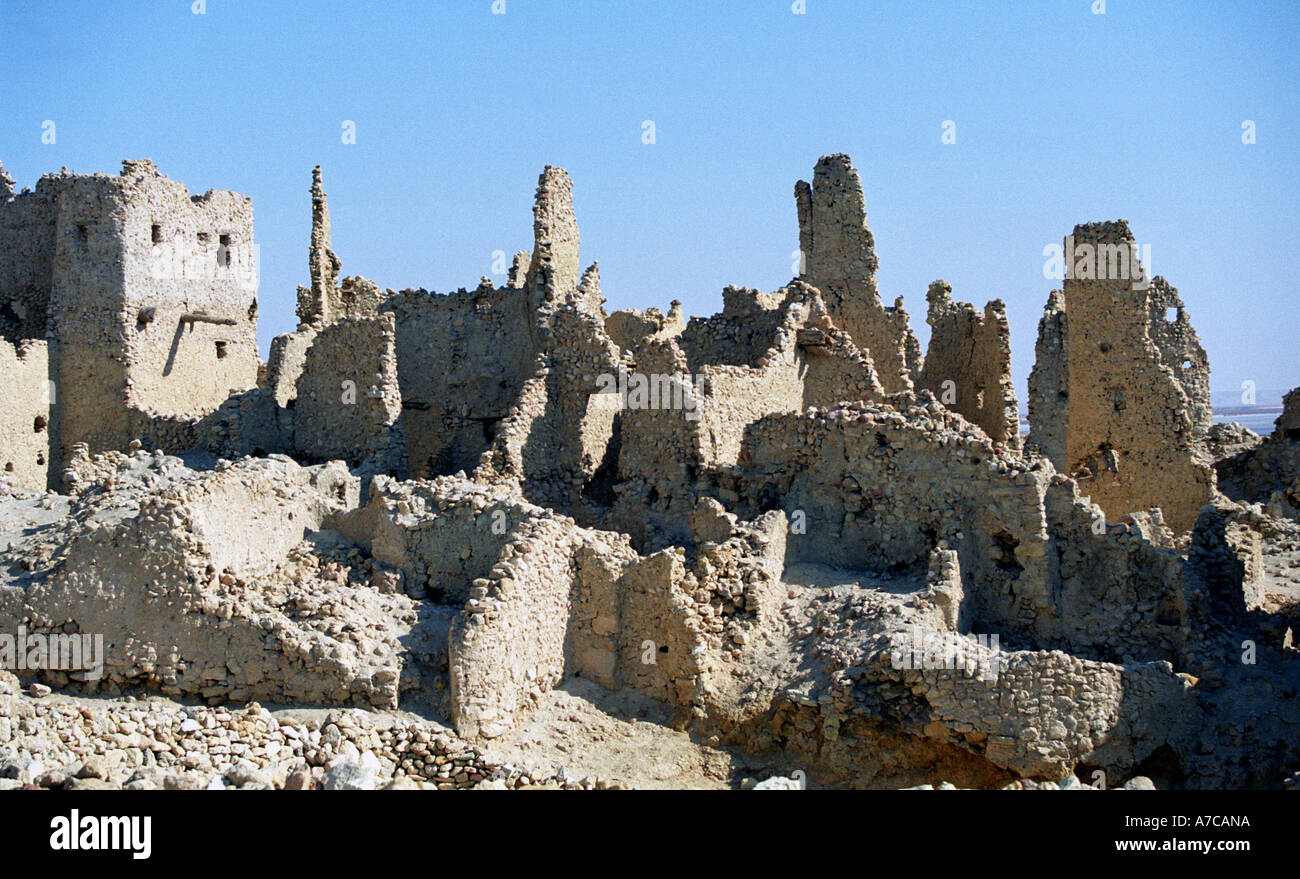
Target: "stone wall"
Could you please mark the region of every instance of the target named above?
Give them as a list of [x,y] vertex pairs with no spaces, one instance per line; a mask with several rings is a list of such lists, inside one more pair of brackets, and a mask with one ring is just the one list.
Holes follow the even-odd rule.
[[549,294],[556,302],[563,302],[566,297],[577,290],[581,275],[579,256],[580,237],[573,206],[572,183],[564,169],[547,165],[539,176],[534,208],[534,244],[526,277],[526,287],[538,296],[536,302],[541,305],[543,289],[549,287],[553,291]]
[[[127,400],[130,405],[163,415],[204,415],[216,409],[232,393],[255,387],[260,363],[257,348],[257,270],[250,197],[218,190],[191,197],[184,184],[164,178],[149,161],[125,162],[120,186],[111,187],[112,197],[121,200],[123,215],[123,289],[120,317],[109,327],[92,328],[101,333],[119,331],[126,337]],[[66,356],[78,337],[65,328],[59,337]],[[60,296],[54,307],[66,312],[66,296]],[[69,294],[78,279],[69,279]]]
[[473,471],[533,371],[536,347],[528,291],[508,287],[494,288],[489,284],[472,291],[443,296],[413,289],[389,297],[383,307],[395,313],[397,371],[403,405],[403,423],[412,476],[425,476]]
[[[78,495],[63,501],[72,516],[53,523],[31,511],[32,523],[3,549],[6,570],[25,559],[21,575],[0,580],[0,628],[12,632],[102,635],[105,649],[100,677],[88,666],[70,673],[90,691],[142,686],[170,696],[216,702],[262,700],[396,707],[399,691],[428,685],[416,661],[424,642],[409,601],[400,596],[384,596],[365,583],[362,563],[330,548],[330,533],[322,529],[326,519],[358,503],[358,481],[337,465],[305,469],[286,461],[248,461],[203,473],[187,470],[178,459],[141,452],[129,457],[116,452],[94,461],[82,455],[70,462]],[[343,627],[327,621],[348,618]]]
[[0,339],[0,444],[4,457],[0,462],[0,476],[13,488],[42,492],[46,489],[50,449],[49,421],[51,408],[48,347],[44,341],[29,340],[16,345]]
[[612,340],[624,350],[631,351],[643,342],[674,337],[681,334],[686,325],[680,301],[674,299],[667,314],[654,307],[644,310],[628,309],[612,312],[605,320],[605,330]]
[[474,581],[463,613],[451,630],[451,706],[457,731],[470,739],[500,735],[514,723],[515,715],[527,709],[562,680],[565,670],[565,647],[570,611],[575,537],[560,523],[552,520],[535,520],[524,525],[516,539],[506,545],[499,562],[486,578]]
[[254,387],[260,362],[256,350],[257,282],[251,199],[219,190],[192,197],[184,185],[161,175],[149,160],[124,161],[121,175],[78,175],[65,171],[43,177],[35,192],[0,201],[0,312],[6,333],[50,338],[50,373],[56,384],[56,400],[50,418],[51,469],[56,473],[74,445],[85,442],[92,450],[121,449],[137,436],[140,413],[163,419],[196,419],[213,411],[234,391]]
[[942,280],[931,283],[927,297],[929,307],[927,319],[932,331],[918,387],[930,390],[942,403],[981,427],[996,442],[1019,447],[1019,417],[1011,371],[1010,335],[1004,303],[999,299],[987,304],[982,315],[969,303],[954,303],[951,298],[951,286]]
[[[752,426],[746,437],[746,454],[739,474],[719,477],[719,497],[743,517],[776,507],[801,523],[787,538],[786,564],[814,563],[879,572],[921,569],[937,546],[957,552],[963,581],[960,611],[978,625],[1033,646],[1068,646],[1078,654],[1112,662],[1154,656],[1181,662],[1192,613],[1182,563],[1159,532],[1133,524],[1110,523],[1066,480],[1008,450],[996,448],[983,433],[933,401],[923,406],[854,405],[806,415],[770,416]],[[1097,597],[1098,582],[1107,584],[1104,600]]]
[[1215,466],[1219,487],[1226,496],[1238,502],[1264,504],[1270,515],[1300,520],[1300,388],[1292,390],[1284,396],[1283,411],[1276,420],[1273,432],[1249,447],[1216,461]]
[[865,201],[860,177],[846,154],[822,156],[815,167],[812,185],[800,180],[795,188],[803,266],[799,278],[819,289],[836,324],[847,332],[857,346],[870,352],[885,391],[891,393],[911,388],[912,377],[921,370],[920,346],[911,330],[900,296],[893,307],[883,306],[874,278],[878,263],[874,247],[874,238],[866,222]]
[[0,165],[0,302],[0,335],[11,341],[45,338],[48,328],[49,297],[53,284],[59,181],[59,175],[47,175],[38,182],[35,193],[27,189],[15,196],[11,179]]
[[398,467],[403,444],[398,420],[402,413],[395,350],[395,319],[390,312],[374,318],[347,318],[326,326],[315,337],[306,354],[303,370],[297,381],[296,401],[293,412],[295,449],[307,459],[316,461],[343,459],[355,465],[377,453],[384,455],[388,467]]
[[[1070,264],[1062,295],[1051,299],[1041,329],[1040,350],[1049,356],[1063,351],[1065,363],[1037,367],[1032,405],[1048,419],[1037,447],[1059,455],[1051,460],[1058,470],[1078,478],[1082,492],[1091,495],[1112,520],[1131,512],[1160,507],[1170,525],[1179,533],[1190,530],[1198,510],[1212,497],[1214,472],[1197,454],[1198,441],[1208,427],[1208,367],[1175,291],[1159,278],[1148,281],[1136,257],[1136,243],[1125,221],[1078,225],[1065,245]],[[1176,308],[1176,320],[1167,322],[1166,308]],[[1061,451],[1061,411],[1064,415],[1064,446]],[[1055,316],[1058,310],[1068,316],[1068,324]],[[1062,384],[1067,398],[1059,398]]]
[[1067,448],[1069,383],[1068,350],[1066,343],[1067,318],[1063,291],[1056,290],[1051,293],[1039,324],[1035,352],[1036,359],[1028,380],[1028,407],[1030,432],[1026,440],[1026,451],[1045,457],[1059,467],[1064,466]]

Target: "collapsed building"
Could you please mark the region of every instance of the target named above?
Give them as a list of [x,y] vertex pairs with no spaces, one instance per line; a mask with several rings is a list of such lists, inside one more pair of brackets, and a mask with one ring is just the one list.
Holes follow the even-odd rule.
[[1211,425],[1208,362],[1176,289],[1161,277],[1148,278],[1126,221],[1078,225],[1066,243],[1068,273],[1062,291],[1053,291],[1039,327],[1036,366],[1030,378],[1031,441],[1061,472],[1073,476],[1112,518],[1156,506],[1178,532],[1191,528],[1198,510],[1211,500],[1214,488],[1213,469],[1200,450]]
[[251,198],[219,190],[192,197],[184,185],[166,178],[148,160],[124,162],[120,176],[60,173],[43,176],[33,192],[14,193],[8,181],[0,194],[0,327],[21,366],[8,373],[6,419],[31,425],[39,437],[15,445],[3,464],[15,483],[30,488],[57,487],[65,458],[82,442],[94,453],[123,448],[136,438],[167,445],[185,444],[187,423],[218,408],[235,390],[255,387],[258,378],[256,273]]
[[[341,275],[320,168],[312,173],[308,283],[297,291],[298,328],[275,339],[265,365],[255,354],[256,282],[234,271],[254,254],[249,200],[228,192],[192,197],[146,162],[126,162],[121,177],[47,175],[34,192],[0,197],[0,366],[7,374],[2,451],[12,466],[0,550],[0,631],[105,635],[103,673],[32,671],[49,685],[89,693],[151,692],[218,705],[256,701],[414,709],[445,721],[468,743],[504,742],[563,689],[581,680],[661,706],[668,726],[824,785],[893,787],[947,780],[982,787],[1103,772],[1115,779],[1151,773],[1172,786],[1273,786],[1296,765],[1300,660],[1294,648],[1297,540],[1293,398],[1275,437],[1227,455],[1210,424],[1207,363],[1177,293],[1162,280],[1075,273],[1049,298],[1030,387],[1031,436],[1021,444],[1005,305],[957,303],[943,280],[926,292],[931,339],[923,356],[900,297],[883,306],[861,180],[846,155],[829,155],[795,191],[803,271],[773,293],[729,286],[719,315],[685,318],[680,307],[605,313],[597,263],[582,268],[572,183],[562,168],[544,168],[535,195],[532,249],[517,253],[507,279],[440,295]],[[1079,245],[1128,249],[1132,235],[1122,222],[1076,227]]]

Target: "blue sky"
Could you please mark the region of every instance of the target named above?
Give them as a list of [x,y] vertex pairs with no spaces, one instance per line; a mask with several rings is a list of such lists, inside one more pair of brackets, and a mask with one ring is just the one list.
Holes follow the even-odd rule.
[[[294,290],[306,280],[310,169],[322,164],[344,274],[362,274],[387,287],[471,288],[492,269],[492,253],[531,247],[531,203],[538,173],[549,162],[573,176],[584,263],[599,259],[607,308],[662,306],[679,297],[691,314],[713,314],[728,283],[773,290],[790,279],[798,235],[792,189],[824,153],[847,152],[862,173],[886,301],[902,294],[923,343],[926,285],[942,276],[962,301],[1006,300],[1022,407],[1039,315],[1054,282],[1043,277],[1043,250],[1084,221],[1125,218],[1152,254],[1152,269],[1178,287],[1210,356],[1216,400],[1235,397],[1248,379],[1266,396],[1300,384],[1296,298],[1300,249],[1300,4],[1107,1],[1104,15],[1092,12],[1094,0],[1014,3],[923,3],[809,0],[797,15],[790,0],[741,2],[505,0],[505,15],[492,14],[492,0],[376,4],[206,1],[199,16],[190,0],[105,4],[0,1],[0,160],[23,187],[50,170],[117,172],[121,158],[148,157],[195,192],[218,187],[252,195],[261,257],[261,344],[294,327]],[[945,119],[956,124],[956,143],[940,142]],[[56,143],[41,143],[44,121],[55,121]],[[1256,143],[1242,144],[1243,121],[1254,121]],[[355,122],[356,143],[342,143],[343,121]],[[655,124],[655,144],[642,143],[644,121]]]

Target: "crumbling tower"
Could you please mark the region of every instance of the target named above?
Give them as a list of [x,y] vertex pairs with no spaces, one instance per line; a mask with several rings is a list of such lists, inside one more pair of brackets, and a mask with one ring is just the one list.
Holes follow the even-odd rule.
[[572,182],[564,169],[547,165],[539,177],[534,208],[534,246],[526,274],[526,286],[533,293],[535,305],[540,307],[547,301],[563,303],[568,295],[577,291],[581,276],[579,256],[579,232],[572,201]]
[[939,279],[929,285],[927,322],[933,330],[917,385],[932,392],[946,406],[980,427],[996,442],[1015,448],[1019,446],[1019,417],[1011,371],[1010,333],[1004,302],[999,299],[987,303],[982,314],[969,303],[953,302],[951,285]]
[[[193,442],[192,426],[226,400],[232,391],[254,386],[259,366],[256,343],[257,281],[251,199],[233,192],[213,191],[192,197],[184,184],[165,178],[149,160],[126,160],[120,175],[58,173],[43,176],[33,192],[0,198],[0,323],[9,341],[49,339],[49,391],[41,380],[40,392],[50,399],[50,413],[41,430],[48,430],[50,483],[58,484],[62,462],[75,444],[85,443],[92,452],[125,447],[136,438],[162,449]],[[13,191],[6,177],[0,191]]]
[[318,164],[313,170],[313,178],[311,187],[312,211],[312,227],[309,248],[309,267],[310,287],[299,287],[297,313],[301,324],[330,323],[338,317],[333,308],[341,265],[341,261],[332,249],[329,210],[326,195],[323,189],[321,168]]
[[1081,489],[1112,518],[1160,506],[1166,521],[1179,533],[1191,529],[1199,509],[1212,498],[1214,471],[1197,456],[1197,440],[1209,426],[1208,363],[1175,290],[1161,278],[1149,279],[1137,258],[1136,244],[1126,220],[1079,225],[1065,242],[1066,274],[1063,291],[1051,295],[1039,332],[1038,361],[1030,378],[1031,444],[1052,461],[1058,470],[1079,479]]
[[815,166],[812,185],[800,180],[795,187],[803,270],[799,278],[819,289],[836,325],[846,331],[858,347],[869,349],[886,394],[912,389],[912,379],[921,369],[920,347],[899,297],[892,308],[883,306],[874,278],[878,263],[874,247],[874,239],[866,221],[865,201],[860,177],[847,154],[824,155]]

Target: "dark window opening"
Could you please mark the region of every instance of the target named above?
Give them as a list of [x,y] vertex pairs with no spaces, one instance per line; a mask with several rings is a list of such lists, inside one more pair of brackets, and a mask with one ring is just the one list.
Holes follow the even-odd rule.
[[227,341],[215,341],[216,355],[217,359],[224,359],[227,355]]
[[160,225],[154,224],[151,228],[151,238],[153,244],[159,244],[163,243],[162,229]]
[[199,243],[206,246],[210,240],[210,234],[206,232],[197,232],[197,238]]
[[5,472],[14,472],[14,466],[12,462],[7,462],[5,465]]
[[231,234],[223,234],[219,236],[218,266],[230,267],[232,261],[231,252]]
[[38,433],[44,430],[47,426],[47,416],[39,415],[34,418],[34,432]]
[[1001,532],[993,536],[993,563],[1000,569],[1008,573],[1017,578],[1023,569],[1016,556],[1016,551],[1019,541],[1009,533]]
[[1110,351],[1112,347],[1109,342],[1103,342],[1099,344],[1099,349],[1102,353],[1106,353]]
[[84,224],[78,224],[76,227],[77,239],[79,244],[85,244],[88,240],[88,226]]

